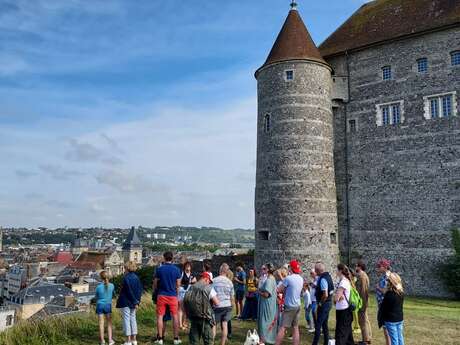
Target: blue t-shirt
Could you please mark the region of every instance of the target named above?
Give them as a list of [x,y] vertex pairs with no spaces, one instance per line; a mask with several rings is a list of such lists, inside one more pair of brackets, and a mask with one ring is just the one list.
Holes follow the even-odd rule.
[[114,285],[110,282],[107,286],[103,283],[101,283],[96,287],[95,294],[96,300],[98,305],[102,305],[111,304],[112,302],[114,289]]
[[283,282],[285,289],[284,305],[289,308],[296,308],[301,306],[301,298],[304,280],[299,274],[291,274],[284,279]]
[[[237,274],[237,278],[241,281],[245,281],[246,279],[246,273],[243,271],[242,271]],[[238,283],[237,281],[236,286],[236,291],[245,291],[245,283]]]
[[155,274],[155,278],[159,279],[158,286],[158,295],[167,296],[177,296],[176,282],[181,279],[181,273],[179,269],[174,265],[170,263],[164,263],[159,267],[158,267]]

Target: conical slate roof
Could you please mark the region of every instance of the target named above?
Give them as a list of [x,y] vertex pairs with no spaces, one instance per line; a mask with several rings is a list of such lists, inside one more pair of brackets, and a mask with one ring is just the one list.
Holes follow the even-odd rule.
[[312,39],[300,15],[296,9],[291,9],[283,26],[266,61],[262,67],[264,67],[273,63],[291,60],[296,60],[300,59],[313,60],[325,63],[318,49]]
[[128,250],[132,248],[138,248],[142,246],[142,243],[139,238],[137,231],[135,227],[132,227],[129,233],[127,238],[122,247],[123,250]]

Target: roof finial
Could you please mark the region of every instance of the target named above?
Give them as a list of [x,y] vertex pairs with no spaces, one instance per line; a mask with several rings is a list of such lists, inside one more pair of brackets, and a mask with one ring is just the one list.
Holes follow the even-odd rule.
[[292,10],[296,10],[297,8],[297,4],[296,0],[292,0],[291,5],[290,5],[292,9]]

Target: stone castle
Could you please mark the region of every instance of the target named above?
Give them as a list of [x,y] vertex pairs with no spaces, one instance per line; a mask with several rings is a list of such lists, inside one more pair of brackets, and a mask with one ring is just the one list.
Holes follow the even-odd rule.
[[365,259],[372,273],[377,260],[383,256],[393,261],[393,269],[402,274],[407,292],[416,295],[443,296],[447,294],[437,274],[440,265],[452,252],[451,229],[460,226],[460,126],[458,94],[460,90],[460,1],[442,0],[378,0],[366,3],[317,48],[313,42],[297,10],[295,1],[266,61],[257,71],[258,99],[257,171],[255,201],[256,265],[266,262],[282,264],[295,257],[308,269],[317,260],[323,260],[331,271],[339,260],[350,263],[361,257]]

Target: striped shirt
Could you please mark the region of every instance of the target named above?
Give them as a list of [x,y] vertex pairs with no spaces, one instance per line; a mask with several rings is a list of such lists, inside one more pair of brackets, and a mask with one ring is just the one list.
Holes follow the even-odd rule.
[[234,287],[232,282],[225,276],[219,276],[215,278],[214,277],[212,287],[216,291],[218,300],[219,300],[219,304],[214,307],[216,308],[232,307],[232,297],[234,294]]

